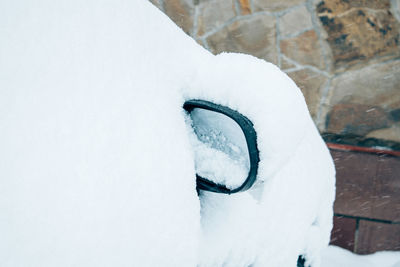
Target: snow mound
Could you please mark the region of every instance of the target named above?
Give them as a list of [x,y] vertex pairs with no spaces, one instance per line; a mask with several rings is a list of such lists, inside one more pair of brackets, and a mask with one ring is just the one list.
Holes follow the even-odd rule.
[[200,195],[202,235],[200,246],[200,266],[283,266],[296,266],[298,255],[304,255],[313,266],[319,266],[320,251],[328,245],[332,223],[332,209],[334,197],[334,168],[329,152],[315,127],[309,114],[303,97],[300,91],[290,78],[275,66],[250,56],[225,53],[203,61],[193,79],[182,88],[185,99],[201,99],[219,104],[238,111],[251,120],[257,133],[257,139],[260,156],[259,170],[257,175],[258,185],[254,190],[233,195],[222,195],[204,192]]
[[198,259],[198,239],[200,227],[200,207],[196,189],[194,164],[182,109],[183,99],[180,90],[182,83],[193,75],[198,61],[210,55],[179,29],[164,15],[146,1],[132,0],[70,0],[66,1],[40,0],[6,0],[0,2],[0,149],[0,267],[27,266],[196,266]]
[[357,255],[339,247],[334,246],[330,246],[324,250],[322,254],[322,267],[338,267],[336,266],[345,267],[400,267],[400,252],[387,251],[377,252],[373,254],[367,255]]
[[[174,25],[168,18],[147,2],[139,0],[38,1],[18,0],[0,1],[0,32],[0,209],[0,266],[286,266],[295,266],[298,255],[304,255],[314,267],[318,267],[320,251],[327,246],[332,225],[332,206],[334,195],[334,168],[328,151],[311,120],[302,94],[290,78],[273,65],[249,56],[234,54],[211,55]],[[237,110],[252,121],[257,132],[260,161],[258,176],[259,186],[252,191],[229,196],[203,192],[198,196],[196,191],[195,162],[198,170],[214,169],[221,165],[239,169],[247,168],[237,150],[217,137],[192,147],[185,123],[184,100],[203,99]],[[216,176],[232,186],[237,183],[234,176]],[[208,154],[217,154],[219,165],[207,162]],[[232,149],[219,154],[215,151],[219,143]]]

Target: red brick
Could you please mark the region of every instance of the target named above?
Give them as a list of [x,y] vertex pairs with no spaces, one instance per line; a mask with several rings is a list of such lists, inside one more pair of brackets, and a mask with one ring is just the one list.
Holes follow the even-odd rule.
[[334,216],[334,224],[333,229],[331,233],[331,240],[330,244],[338,246],[346,249],[352,251],[354,251],[355,238],[356,226],[356,219]]
[[389,250],[393,250],[400,251],[400,224],[390,224],[382,223],[360,220],[359,225],[356,243],[356,247],[355,252],[359,254],[366,254],[373,253],[377,251]]
[[373,200],[373,186],[374,178],[378,166],[378,162],[375,155],[357,153],[340,151],[332,151],[332,155],[335,163],[336,171],[336,190],[335,213],[356,216],[368,217],[372,215],[370,204]]
[[336,190],[335,213],[354,216],[393,221],[400,221],[400,158],[390,157],[383,157],[376,154],[363,153],[344,151],[331,151],[333,157],[335,162],[337,174],[336,177]]
[[384,219],[400,222],[400,158],[392,157],[380,157],[379,160],[378,168],[375,186],[376,198],[372,206],[372,213],[374,217]]

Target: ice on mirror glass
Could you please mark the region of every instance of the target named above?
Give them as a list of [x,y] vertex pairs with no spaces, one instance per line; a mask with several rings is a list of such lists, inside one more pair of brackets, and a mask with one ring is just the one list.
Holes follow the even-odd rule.
[[190,139],[194,150],[196,173],[202,177],[219,184],[224,185],[228,188],[233,189],[241,185],[246,179],[249,173],[250,165],[248,150],[246,140],[242,130],[235,121],[224,114],[199,108],[195,108],[190,114],[191,120],[191,125],[194,131],[191,135]]

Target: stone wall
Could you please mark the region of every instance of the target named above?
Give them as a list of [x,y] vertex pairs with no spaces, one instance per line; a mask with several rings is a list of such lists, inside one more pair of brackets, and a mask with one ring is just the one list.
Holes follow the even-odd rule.
[[208,50],[215,54],[226,51],[247,53],[274,63],[287,73],[296,82],[303,92],[311,114],[316,124],[322,133],[329,133],[378,138],[400,142],[400,0],[279,0],[152,0],[150,1],[165,13],[188,34]]

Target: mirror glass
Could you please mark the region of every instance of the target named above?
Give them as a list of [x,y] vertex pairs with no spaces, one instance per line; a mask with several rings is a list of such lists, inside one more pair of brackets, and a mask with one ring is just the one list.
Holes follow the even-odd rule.
[[231,118],[221,113],[201,108],[194,108],[190,113],[190,123],[193,130],[190,135],[190,139],[194,150],[196,173],[203,178],[213,182],[224,186],[229,189],[233,189],[238,187],[244,183],[248,176],[250,168],[250,162],[248,149],[245,136],[239,125]]

